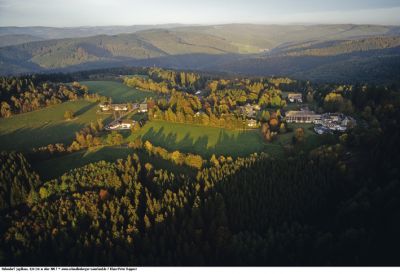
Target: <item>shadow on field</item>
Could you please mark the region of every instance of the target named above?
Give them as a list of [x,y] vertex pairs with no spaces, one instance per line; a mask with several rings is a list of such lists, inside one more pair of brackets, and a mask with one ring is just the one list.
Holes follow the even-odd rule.
[[56,178],[72,169],[79,168],[91,163],[100,162],[98,161],[114,162],[119,159],[126,159],[130,155],[136,153],[139,157],[140,160],[143,165],[148,162],[153,164],[156,169],[162,169],[177,173],[183,173],[192,176],[196,176],[196,170],[186,166],[178,166],[169,161],[157,156],[150,156],[145,152],[125,147],[117,146],[113,146],[109,147],[102,147],[92,151],[84,150],[65,155],[58,157],[54,157],[50,159],[31,163],[33,167],[44,181]]
[[90,104],[86,106],[85,106],[74,113],[75,116],[79,116],[85,113],[91,109],[95,106],[97,105],[97,103],[94,103]]
[[184,137],[178,141],[178,137],[176,133],[172,133],[166,134],[163,126],[156,131],[152,126],[146,133],[142,135],[142,140],[148,140],[154,144],[154,145],[163,147],[169,150],[178,150],[184,152],[190,152],[209,157],[213,154],[220,155],[241,156],[245,156],[252,152],[258,151],[261,149],[259,145],[260,143],[254,138],[259,138],[254,134],[249,134],[246,132],[240,132],[234,135],[231,135],[221,129],[216,143],[212,145],[209,144],[209,138],[206,134],[197,138],[193,138],[188,132]]
[[0,133],[0,150],[10,150],[25,151],[42,146],[50,144],[59,143],[70,143],[73,139],[75,137],[75,133],[86,125],[83,123],[64,123],[56,125],[44,125],[37,127],[32,128],[28,127],[21,128],[13,131],[4,133]]

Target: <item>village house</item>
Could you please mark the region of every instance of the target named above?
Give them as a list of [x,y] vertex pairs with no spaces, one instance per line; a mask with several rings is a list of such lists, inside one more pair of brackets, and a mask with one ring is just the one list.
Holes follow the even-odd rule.
[[289,123],[314,123],[321,118],[321,115],[317,114],[313,111],[288,111],[286,114],[286,121]]
[[195,113],[194,116],[195,117],[199,117],[203,114],[205,113],[203,111],[199,111]]
[[112,123],[106,127],[106,130],[125,130],[130,129],[135,125],[136,121],[132,120],[119,120]]
[[290,93],[289,92],[288,97],[289,102],[293,103],[298,102],[296,103],[301,103],[303,102],[302,95],[301,93]]
[[251,120],[247,120],[247,126],[250,127],[256,127],[257,125],[257,121],[254,119],[249,119]]
[[142,113],[144,113],[148,111],[148,107],[147,103],[142,103],[140,104],[139,105],[139,109],[138,111]]

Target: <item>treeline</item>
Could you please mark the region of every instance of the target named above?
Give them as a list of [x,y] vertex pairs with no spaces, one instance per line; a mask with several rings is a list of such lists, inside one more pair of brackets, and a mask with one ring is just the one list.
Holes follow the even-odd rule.
[[183,71],[179,72],[171,70],[167,70],[159,68],[148,68],[143,75],[139,75],[129,76],[124,78],[124,83],[128,86],[138,88],[144,90],[148,90],[163,93],[170,93],[179,90],[181,91],[192,92],[199,88],[203,87],[205,82],[207,78],[203,77],[198,74],[190,72],[185,72]]
[[98,146],[107,144],[110,145],[119,145],[123,142],[123,137],[119,134],[115,132],[109,134],[105,140],[101,139],[101,134],[104,128],[103,121],[100,119],[95,122],[92,122],[77,132],[75,132],[75,137],[71,144],[67,145],[62,143],[50,144],[37,148],[33,148],[30,157],[35,160],[42,159],[40,160],[51,158],[52,156],[79,151],[79,150]]
[[187,91],[193,91],[197,88],[202,87],[207,79],[207,78],[196,73],[183,71],[178,72],[173,70],[167,70],[159,68],[150,68],[148,72],[149,77],[155,81],[159,82],[164,81],[168,82],[172,88],[180,89]]
[[[177,151],[170,152],[164,148],[158,146],[154,146],[151,142],[145,141],[142,147],[144,148],[147,153],[151,156],[158,156],[163,159],[171,161],[176,165],[180,166],[182,165],[186,165],[192,168],[199,170],[203,167],[205,161],[203,159],[200,155],[196,155],[191,153],[185,153],[175,150]],[[133,146],[137,149],[137,144]]]
[[15,114],[28,112],[48,106],[58,104],[70,100],[76,100],[79,98],[84,98],[90,100],[99,100],[102,98],[95,94],[89,94],[87,86],[82,86],[78,83],[75,83],[71,86],[46,81],[44,82],[40,82],[36,80],[35,76],[29,76],[25,77],[0,77],[0,117],[9,117]]

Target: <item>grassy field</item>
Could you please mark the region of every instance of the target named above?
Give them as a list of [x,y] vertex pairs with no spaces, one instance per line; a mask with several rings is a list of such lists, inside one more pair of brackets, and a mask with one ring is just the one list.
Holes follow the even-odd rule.
[[[37,147],[59,142],[64,143],[69,143],[73,140],[76,131],[78,131],[83,127],[93,121],[95,121],[99,118],[105,118],[108,116],[96,114],[97,108],[97,104],[82,100],[77,101],[71,101],[56,105],[43,109],[27,113],[15,115],[9,118],[4,118],[0,119],[0,149],[5,150],[17,150],[22,151]],[[70,121],[66,121],[63,116],[66,110],[72,110],[75,114],[76,118]]]
[[152,97],[156,97],[156,93],[149,91],[143,91],[127,86],[120,82],[114,81],[82,81],[80,83],[89,87],[89,91],[100,94],[104,96],[111,97],[114,103],[137,102],[142,102],[146,98]]
[[195,153],[209,158],[213,154],[219,155],[244,156],[259,151],[266,151],[271,150],[271,154],[275,153],[274,149],[280,149],[272,144],[269,148],[264,142],[258,130],[244,131],[235,131],[216,128],[185,124],[180,124],[161,121],[153,121],[148,123],[135,135],[130,136],[129,139],[133,139],[139,136],[144,140],[148,140],[155,145],[163,147],[171,151],[176,150]]
[[[48,180],[56,178],[69,171],[70,170],[81,167],[90,163],[96,162],[104,160],[104,161],[113,162],[119,159],[126,159],[127,156],[135,153],[135,151],[125,146],[126,147],[103,147],[93,150],[86,150],[73,153],[43,161],[40,161],[33,164],[33,168],[38,172],[42,180]],[[188,175],[195,175],[195,170],[185,166],[175,166],[172,162],[156,157],[150,157],[145,153],[136,151],[141,162],[144,163],[150,162],[156,169],[163,169],[175,172],[179,172]]]

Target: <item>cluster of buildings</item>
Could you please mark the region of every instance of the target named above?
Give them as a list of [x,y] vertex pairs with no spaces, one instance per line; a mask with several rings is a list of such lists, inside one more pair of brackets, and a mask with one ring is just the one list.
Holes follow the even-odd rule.
[[351,117],[345,115],[341,113],[333,113],[317,114],[313,111],[305,110],[299,111],[288,111],[285,116],[288,123],[311,123],[315,124],[314,131],[319,134],[322,134],[336,132],[343,132],[356,124],[356,120]]
[[340,113],[325,113],[327,114],[322,114],[320,119],[317,120],[313,123],[317,125],[314,127],[314,131],[319,134],[329,133],[334,132],[345,132],[347,129],[352,127],[356,125],[356,122],[354,118],[345,115]]
[[258,126],[257,120],[256,119],[257,115],[261,109],[259,105],[255,104],[252,105],[248,103],[247,104],[243,106],[239,106],[238,109],[239,113],[245,117],[246,117],[246,125],[251,128],[254,128]]
[[117,116],[121,117],[108,124],[105,128],[107,130],[126,130],[130,129],[135,126],[136,123],[142,123],[134,120],[125,120],[121,119],[129,113],[133,111],[137,111],[139,113],[144,113],[148,112],[148,105],[146,101],[142,103],[124,104],[112,104],[108,102],[102,103],[99,106],[102,112],[118,112]]

